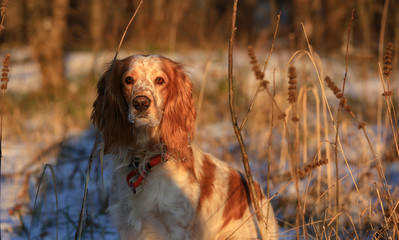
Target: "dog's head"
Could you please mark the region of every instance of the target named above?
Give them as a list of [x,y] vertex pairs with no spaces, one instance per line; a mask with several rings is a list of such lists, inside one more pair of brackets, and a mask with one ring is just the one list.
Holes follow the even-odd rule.
[[168,150],[176,154],[184,155],[195,130],[195,109],[192,96],[192,84],[180,65],[167,58],[156,55],[134,55],[127,58],[115,61],[102,75],[98,83],[98,96],[93,105],[93,111],[91,117],[93,123],[102,131],[107,152],[115,150],[119,147],[127,147],[140,148],[157,141],[165,144]]

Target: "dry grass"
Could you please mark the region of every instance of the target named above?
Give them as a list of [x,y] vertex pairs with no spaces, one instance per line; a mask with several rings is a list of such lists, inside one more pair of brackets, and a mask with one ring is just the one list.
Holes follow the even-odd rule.
[[[321,60],[310,44],[305,33],[309,49],[296,51],[282,66],[287,66],[282,69],[267,69],[276,38],[279,17],[270,51],[262,71],[256,56],[264,54],[264,50],[256,50],[253,46],[248,47],[248,69],[252,68],[252,74],[257,82],[254,94],[249,97],[245,104],[239,104],[235,121],[236,133],[256,143],[248,145],[248,160],[256,166],[262,166],[267,160],[267,166],[257,171],[256,175],[265,178],[266,192],[273,204],[282,228],[281,237],[312,239],[361,239],[365,238],[382,239],[396,239],[399,235],[399,188],[387,179],[385,172],[390,165],[386,157],[389,153],[394,162],[399,160],[399,131],[395,108],[394,90],[391,82],[392,73],[396,70],[392,63],[393,44],[387,44],[384,56],[384,66],[374,66],[379,72],[383,90],[381,94],[385,99],[385,114],[374,114],[374,118],[367,119],[368,125],[363,120],[361,108],[370,108],[364,99],[359,99],[354,104],[349,96],[345,96],[345,85],[348,72],[348,43],[346,51],[343,87],[339,88],[333,79],[338,77],[329,77],[324,74],[331,69],[324,69]],[[202,119],[207,119],[205,109],[212,114],[220,109],[224,109],[223,101],[215,105],[219,95],[227,93],[225,87],[212,93],[204,90],[209,78],[213,78],[210,71],[212,59],[207,62],[200,92],[199,107]],[[233,147],[229,150],[229,146],[236,146],[233,138],[223,137],[212,142],[208,139],[198,139],[198,143],[211,143],[213,150],[218,146],[224,146],[224,159],[229,160],[239,155],[237,149]],[[80,238],[85,205],[83,201],[75,238]],[[6,13],[7,1],[4,1],[1,10],[2,21],[0,25],[0,32],[4,28],[3,23]],[[86,115],[92,101],[84,100],[76,105],[85,105],[85,109],[79,115]],[[237,76],[239,87],[247,81],[245,73]],[[99,143],[98,136],[89,162],[92,162]],[[76,100],[74,96],[66,96],[65,102],[61,107],[67,107],[69,101]],[[31,95],[15,104],[29,103]],[[87,172],[86,185],[90,172],[90,164]],[[220,119],[226,119],[226,113],[222,113]],[[36,96],[39,104],[42,100],[40,96]],[[391,129],[383,125],[384,119]],[[47,103],[49,110],[55,106]],[[350,26],[347,33],[349,44]],[[54,171],[49,164],[54,179]],[[204,120],[203,125],[211,123]],[[383,112],[382,106],[377,112]],[[87,185],[83,195],[87,194]],[[272,72],[273,81],[269,79]],[[272,81],[273,89],[269,90]],[[214,101],[209,100],[211,94]],[[104,154],[100,154],[101,162]]]
[[[288,220],[296,234],[296,238],[314,238],[319,239],[342,238],[353,238],[360,239],[365,237],[394,239],[399,236],[398,213],[398,190],[387,182],[381,156],[377,156],[374,149],[375,141],[369,137],[371,130],[367,131],[365,122],[360,120],[353,110],[344,92],[347,80],[349,61],[349,46],[351,27],[354,16],[353,10],[348,31],[348,39],[346,48],[344,76],[342,91],[328,76],[324,78],[320,62],[310,44],[303,26],[309,50],[295,52],[287,64],[303,53],[308,56],[316,72],[317,78],[315,82],[310,78],[301,81],[302,85],[298,94],[298,78],[295,66],[290,66],[288,73],[288,105],[285,111],[278,99],[283,99],[283,97],[270,93],[267,83],[262,85],[269,95],[270,105],[277,109],[281,126],[281,141],[287,143],[276,147],[281,149],[280,155],[288,156],[291,175],[284,186],[276,192],[280,192],[286,188],[288,183],[295,182],[296,199],[291,197],[280,203],[277,212],[296,201],[297,205],[295,213],[283,213],[281,221],[285,226]],[[390,77],[392,70],[392,45],[388,44],[384,57],[384,76],[381,75],[387,107],[387,112],[386,116],[390,121],[395,148],[398,148],[397,140],[398,130],[396,114],[392,99],[393,94],[390,88]],[[307,108],[307,89],[310,84],[314,86],[320,84],[320,90],[323,101],[323,123],[320,118],[320,104],[316,100],[316,126],[308,126],[307,115],[315,116]],[[249,61],[256,80],[263,81],[265,73],[260,71],[255,49],[251,45],[248,49]],[[362,130],[364,138],[352,141],[366,142],[361,151],[356,151],[356,143],[346,142],[348,131],[353,132],[352,125],[355,129]],[[322,81],[323,77],[335,96],[339,100],[335,118]],[[307,152],[302,155],[303,168],[300,159],[300,151],[305,152],[313,148],[316,153],[312,162],[306,164],[307,160]],[[335,173],[330,165],[327,169],[327,180],[322,175],[321,166],[331,163],[326,159],[334,159],[335,165]],[[271,160],[270,150],[273,140],[270,129],[268,153],[268,167]],[[309,173],[305,192],[301,187],[305,182],[298,177],[304,177]],[[248,109],[252,110],[259,88],[257,88]],[[275,165],[274,172],[285,172],[285,164],[280,164],[280,169]],[[302,115],[298,115],[297,102],[302,102]],[[355,152],[358,156],[347,158],[347,151]],[[320,139],[322,124],[325,129],[324,141]],[[311,175],[314,169],[320,170],[316,179]],[[285,121],[287,114],[291,115],[292,124]],[[315,99],[319,99],[318,93],[313,86],[313,92]],[[307,145],[309,138],[317,138],[310,146]],[[315,136],[309,136],[309,132],[316,128]],[[247,120],[248,113],[243,117],[242,127]],[[269,186],[269,166],[267,172],[267,186]],[[341,108],[349,114],[349,119],[344,113],[340,113]],[[335,141],[330,141],[332,131],[335,136]],[[281,178],[273,183],[281,185]],[[367,191],[367,185],[372,184],[372,188]],[[321,159],[321,152],[325,153],[325,158]],[[337,179],[332,183],[331,175]],[[350,122],[350,118],[354,119],[355,125]],[[237,125],[236,120],[233,119],[233,126]],[[243,150],[243,141],[239,141]],[[328,183],[322,187],[321,182]],[[380,125],[376,129],[383,129]],[[373,181],[375,173],[377,178]],[[246,130],[241,127],[240,131]],[[391,140],[386,143],[392,144]]]
[[[295,164],[294,168],[302,178],[313,169],[317,170],[314,178],[311,173],[307,180],[306,191],[301,190],[296,194],[302,199],[302,224],[298,221],[298,217],[290,218],[289,213],[281,214],[285,221],[290,221],[295,226],[291,229],[301,229],[297,237],[324,239],[336,238],[337,235],[360,239],[369,236],[377,239],[390,237],[394,238],[398,237],[398,190],[393,183],[388,183],[385,176],[384,169],[388,166],[383,166],[383,159],[375,153],[375,140],[369,137],[371,130],[367,131],[365,122],[361,121],[352,110],[349,101],[329,77],[325,77],[325,81],[338,100],[338,106],[346,111],[350,117],[343,115],[339,121],[342,131],[336,136],[340,136],[333,145],[329,140],[331,136],[326,133],[327,139],[320,141],[321,130],[319,126],[324,124],[320,118],[320,105],[316,104],[316,121],[313,126],[305,124],[305,114],[309,114],[312,119],[313,113],[307,110],[306,95],[309,91],[303,90],[299,95],[299,99],[304,102],[302,109],[304,114],[298,117],[300,125],[293,123],[294,137],[290,139],[286,123],[282,123],[282,130],[280,134],[286,143],[292,142],[291,148],[282,145],[274,147],[282,149],[280,154],[287,156],[293,153],[291,164]],[[387,140],[387,144],[392,144],[397,149],[397,121],[393,104],[391,89],[383,92],[386,98],[388,117],[391,124],[393,142]],[[351,157],[350,162],[345,153],[359,147],[355,144],[347,142],[343,143],[341,139],[348,139],[348,131],[354,132],[356,128],[362,131],[366,143],[360,151],[355,151],[358,159]],[[342,168],[345,164],[347,169],[341,169],[346,173],[343,177],[340,172],[333,173],[330,167],[326,176],[334,176],[338,179],[335,184],[321,175],[327,170],[321,170],[324,164],[329,164],[326,159],[334,159],[333,155],[327,152],[327,147],[333,146],[333,152],[337,153],[336,168]],[[291,67],[288,75],[290,80],[288,95],[290,104],[294,103],[296,99],[294,83],[295,76]],[[313,148],[316,153],[313,161],[299,168],[301,157],[304,163],[308,161],[305,153],[300,157],[299,153]],[[338,131],[336,127],[337,122],[333,119],[326,128]],[[284,208],[294,200],[283,198],[279,199],[287,202],[278,204]],[[290,112],[295,119],[295,107],[291,106],[292,111],[282,111],[287,114]],[[318,139],[309,146],[307,144],[307,138]],[[325,160],[318,160],[317,155],[321,156],[322,151],[326,155]],[[327,93],[322,89],[321,94],[326,101]],[[284,168],[271,170],[273,172],[284,172]],[[362,156],[361,152],[367,152],[367,147],[370,155]],[[339,185],[344,186],[337,190],[337,194],[332,193]],[[372,189],[366,190],[369,183],[374,185]],[[358,217],[352,214],[357,207]],[[372,180],[375,172],[378,180]],[[319,145],[324,145],[320,153]],[[348,176],[351,176],[352,181],[347,181]],[[320,213],[324,210],[324,218]],[[355,124],[350,123],[351,117]],[[280,184],[281,179],[275,183]],[[329,210],[336,208],[335,212]],[[306,129],[298,130],[298,127]],[[363,142],[359,139],[354,141]],[[353,200],[352,194],[356,196]],[[370,121],[375,122],[376,118]],[[313,136],[307,133],[312,132]],[[369,200],[369,205],[365,204]],[[298,141],[299,137],[303,140]]]
[[[295,94],[297,79],[290,67],[288,90],[289,105],[282,103],[285,93],[280,92],[270,98],[269,110],[274,112],[277,108],[286,110],[278,111],[277,115],[284,116],[291,115],[298,123],[294,121],[290,124],[286,122],[284,117],[280,117],[277,123],[269,121],[262,123],[264,127],[273,123],[273,135],[268,130],[269,142],[260,152],[272,149],[276,154],[280,148],[280,156],[287,156],[291,159],[288,163],[295,166],[290,168],[291,173],[293,168],[300,179],[298,183],[296,199],[298,205],[295,212],[300,212],[299,217],[282,209],[295,202],[291,195],[286,197],[281,193],[286,187],[285,183],[293,183],[295,179],[292,174],[287,179],[286,170],[287,165],[282,162],[273,164],[264,175],[270,178],[274,187],[284,184],[283,189],[274,190],[280,194],[276,209],[282,225],[286,228],[297,231],[297,237],[302,238],[330,239],[338,237],[362,239],[366,237],[395,239],[399,235],[398,222],[398,189],[394,183],[389,183],[384,173],[389,165],[384,156],[375,154],[376,140],[376,133],[372,130],[367,128],[367,124],[359,118],[353,109],[359,109],[358,102],[354,107],[342,92],[329,77],[325,77],[326,84],[337,100],[337,107],[345,110],[338,121],[341,126],[337,141],[331,140],[331,133],[338,131],[336,126],[337,121],[325,114],[320,116],[322,111],[318,96],[322,95],[325,101],[328,94],[322,86],[318,91],[315,85],[319,81],[310,78],[303,82],[298,95]],[[392,90],[383,90],[387,105],[385,117],[389,118],[392,138],[386,140],[385,145],[397,148],[397,122]],[[275,162],[279,157],[268,152],[261,161]],[[332,163],[326,159],[334,159],[337,153],[337,164],[335,168],[342,168],[338,175],[333,167],[325,167]],[[309,161],[306,152],[315,152],[313,160]],[[323,124],[326,130],[325,139],[321,140]],[[248,132],[252,126],[261,129],[262,127],[247,124]],[[330,106],[334,99],[328,99],[326,106]],[[261,108],[255,108],[253,114],[257,115]],[[377,119],[369,119],[372,125],[376,124]],[[336,177],[337,181],[333,183],[330,176]],[[338,192],[334,194],[338,185],[342,186]],[[359,130],[363,133],[363,137],[355,132]],[[251,57],[249,64],[253,64],[253,57]],[[292,106],[293,102],[297,102],[297,106]],[[388,146],[385,151],[392,151]],[[255,79],[258,79],[255,68]],[[314,103],[315,107],[307,108]],[[380,125],[376,129],[384,129]],[[399,156],[395,150],[397,160]],[[302,189],[303,183],[307,187]],[[273,111],[270,105],[276,108]],[[257,162],[256,158],[250,161]],[[267,172],[272,172],[271,177]],[[281,141],[282,144],[275,144]],[[311,120],[309,124],[307,118]],[[355,136],[356,138],[348,141]]]

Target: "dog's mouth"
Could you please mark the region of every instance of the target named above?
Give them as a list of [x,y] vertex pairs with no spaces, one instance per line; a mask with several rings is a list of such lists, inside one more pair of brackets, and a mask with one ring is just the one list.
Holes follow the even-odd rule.
[[145,111],[137,111],[132,107],[129,108],[128,119],[130,123],[132,123],[135,128],[148,127],[156,127],[159,125],[161,117],[156,111],[152,111],[149,109]]
[[148,117],[148,113],[144,113],[140,112],[135,114],[136,119],[144,119],[142,118],[147,119]]

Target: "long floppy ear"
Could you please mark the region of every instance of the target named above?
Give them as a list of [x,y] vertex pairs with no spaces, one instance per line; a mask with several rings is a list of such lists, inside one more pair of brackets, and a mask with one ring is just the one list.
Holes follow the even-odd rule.
[[98,95],[93,105],[93,110],[91,116],[91,122],[102,132],[105,145],[105,154],[116,150],[116,147],[128,145],[131,141],[133,136],[133,129],[126,116],[127,111],[127,106],[123,97],[122,90],[120,84],[121,61],[116,60],[113,67],[109,66],[100,78],[97,84],[97,89]]
[[182,66],[168,59],[163,59],[165,71],[169,77],[168,94],[168,98],[165,104],[162,122],[161,125],[161,139],[166,146],[167,150],[177,157],[181,159],[189,158],[192,154],[190,144],[195,132],[195,123],[196,113],[192,93],[192,84],[190,80],[184,72]]

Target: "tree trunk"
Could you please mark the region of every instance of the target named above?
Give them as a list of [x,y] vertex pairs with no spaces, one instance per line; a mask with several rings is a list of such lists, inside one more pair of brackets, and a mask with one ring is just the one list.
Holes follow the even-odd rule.
[[65,84],[64,75],[64,35],[66,28],[66,24],[69,2],[69,0],[52,0],[50,4],[40,0],[29,1],[29,9],[32,17],[31,22],[32,23],[29,37],[34,57],[39,63],[42,75],[42,87],[48,96],[51,96]]
[[104,17],[103,7],[104,5],[102,0],[92,0],[91,5],[91,22],[90,26],[91,36],[93,58],[92,75],[93,80],[96,74],[95,70],[96,70],[98,54],[101,49],[103,46],[103,37],[104,39],[103,33],[106,17]]

